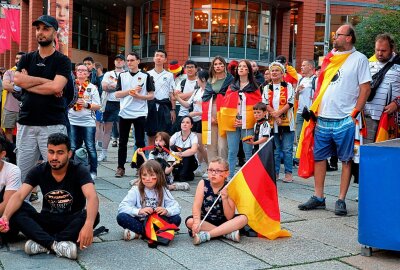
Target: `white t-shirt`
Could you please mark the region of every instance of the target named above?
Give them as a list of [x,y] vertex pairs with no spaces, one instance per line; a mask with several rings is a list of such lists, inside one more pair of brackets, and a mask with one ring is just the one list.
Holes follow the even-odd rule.
[[[68,117],[71,125],[86,127],[94,127],[96,126],[95,119],[95,111],[85,108],[80,109],[82,110],[75,111],[74,108],[70,108],[68,112]],[[100,105],[100,99],[98,91],[96,86],[91,83],[90,82],[84,93],[83,98],[87,103],[93,104]]]
[[[358,51],[355,51],[349,55],[345,62],[340,68],[330,83],[323,97],[319,108],[318,115],[325,118],[334,119],[343,119],[351,114],[356,104],[360,90],[359,85],[368,82],[372,80],[369,67],[369,63],[367,57]],[[349,53],[347,52],[336,52],[339,53]]]
[[[193,92],[196,85],[197,80],[192,80],[186,79],[185,84],[183,91],[183,93]],[[183,106],[180,106],[180,110],[179,111],[178,116],[185,116],[189,114],[189,109]],[[180,85],[177,85],[177,87],[180,87]]]
[[[138,99],[128,95],[120,99],[120,109],[119,116],[125,119],[135,119],[139,117],[147,117],[148,111],[147,100]],[[130,72],[125,72],[120,74],[121,84],[121,90],[123,91],[135,88],[139,85],[142,85],[142,90],[137,94],[144,95],[148,95],[147,86],[147,82],[150,78],[149,74],[142,71],[138,71],[133,77]]]
[[[278,110],[279,109],[280,95],[280,84],[273,84],[273,95],[272,106],[274,110]],[[287,103],[294,104],[294,91],[292,85],[289,83],[287,83]],[[294,125],[294,120],[293,107],[291,107],[286,113],[289,120],[290,131],[294,131],[295,130]],[[274,133],[278,133],[278,126],[275,120],[274,122]],[[268,94],[266,97],[267,101],[268,99]]]
[[[200,89],[198,89],[194,91],[192,95],[189,99],[188,102],[189,104],[193,104],[193,112],[202,112],[202,97],[204,93],[204,90]],[[197,116],[192,117],[194,122],[200,121],[201,119],[201,115]]]
[[147,73],[152,77],[153,77],[155,89],[154,98],[158,100],[167,99],[169,99],[170,95],[173,91],[175,89],[175,85],[174,78],[172,73],[165,70],[164,69],[161,73],[157,73],[154,68]]
[[19,189],[22,183],[21,182],[21,173],[20,168],[13,164],[5,161],[2,162],[4,162],[3,167],[0,172],[0,192],[2,191],[5,186],[5,191],[10,190],[15,190],[15,191]]
[[172,135],[172,136],[170,139],[170,145],[176,145],[176,146],[184,149],[191,148],[193,144],[198,144],[198,139],[196,133],[192,132],[189,135],[186,140],[183,140],[182,135],[183,134],[179,131]]
[[317,83],[317,79],[315,79],[314,90],[313,92],[312,88],[313,90],[312,82],[315,77],[315,75],[314,75],[310,77],[303,77],[297,87],[298,87],[303,84],[304,88],[299,93],[299,97],[298,108],[297,113],[301,114],[304,108],[305,107],[310,108],[311,105],[313,100],[314,92],[316,88]]
[[[261,124],[259,129],[258,140],[259,140],[264,137],[270,137],[271,129],[270,125],[269,125],[268,121],[265,121],[265,122]],[[256,133],[257,129],[257,122],[254,126],[254,133]],[[261,144],[259,144],[259,149],[265,144],[267,143],[265,142]]]
[[[117,83],[119,74],[123,72],[118,72],[114,70],[113,71],[109,71],[105,73],[103,78],[102,82],[110,83],[114,82]],[[107,101],[114,101],[118,102],[120,100],[115,97],[115,91],[109,92],[111,91],[105,91],[103,90],[102,98],[106,95],[103,93],[107,93]]]

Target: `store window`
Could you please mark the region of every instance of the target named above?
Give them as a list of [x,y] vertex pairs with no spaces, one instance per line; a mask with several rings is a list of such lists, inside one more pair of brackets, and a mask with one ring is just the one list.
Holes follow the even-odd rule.
[[166,12],[166,0],[156,0],[147,2],[142,6],[143,13],[142,20],[142,49],[141,53],[143,58],[152,57],[157,49],[165,49],[165,33],[163,30],[163,26],[165,22]]

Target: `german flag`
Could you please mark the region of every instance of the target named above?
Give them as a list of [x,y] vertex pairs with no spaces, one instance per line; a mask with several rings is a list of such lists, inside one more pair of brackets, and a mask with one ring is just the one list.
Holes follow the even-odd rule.
[[269,239],[273,240],[279,237],[289,237],[292,235],[286,230],[282,230],[280,224],[280,214],[277,189],[276,185],[274,159],[273,154],[273,139],[271,138],[260,150],[256,152],[232,179],[228,186],[228,193],[230,198],[235,202],[238,212],[247,216],[248,220],[248,225],[259,234]]
[[172,241],[174,237],[176,231],[179,231],[179,228],[175,224],[171,224],[162,218],[156,213],[152,213],[147,219],[145,223],[145,234],[148,239],[149,247],[154,247],[159,244],[162,245],[168,245],[170,241]]
[[388,140],[397,138],[397,127],[396,123],[395,118],[393,115],[389,115],[388,113],[383,112],[378,126],[376,135],[375,140],[375,142],[380,142]]

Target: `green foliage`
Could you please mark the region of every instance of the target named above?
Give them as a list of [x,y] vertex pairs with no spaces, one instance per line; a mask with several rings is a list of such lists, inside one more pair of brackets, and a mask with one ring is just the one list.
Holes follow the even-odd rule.
[[356,27],[357,41],[355,45],[358,51],[362,52],[368,57],[374,54],[375,38],[378,34],[385,33],[390,33],[393,37],[396,43],[396,47],[400,49],[400,33],[399,29],[400,23],[400,0],[380,0],[379,2],[385,7],[381,9],[369,9],[357,15],[364,16],[362,20]]

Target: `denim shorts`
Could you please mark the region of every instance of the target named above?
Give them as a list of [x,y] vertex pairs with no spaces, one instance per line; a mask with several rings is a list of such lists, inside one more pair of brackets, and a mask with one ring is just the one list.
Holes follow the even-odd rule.
[[346,162],[352,160],[354,153],[355,125],[353,121],[351,115],[343,119],[330,119],[318,117],[317,124],[315,130],[314,157],[315,161],[321,161],[326,159],[332,156],[338,156],[339,160]]

